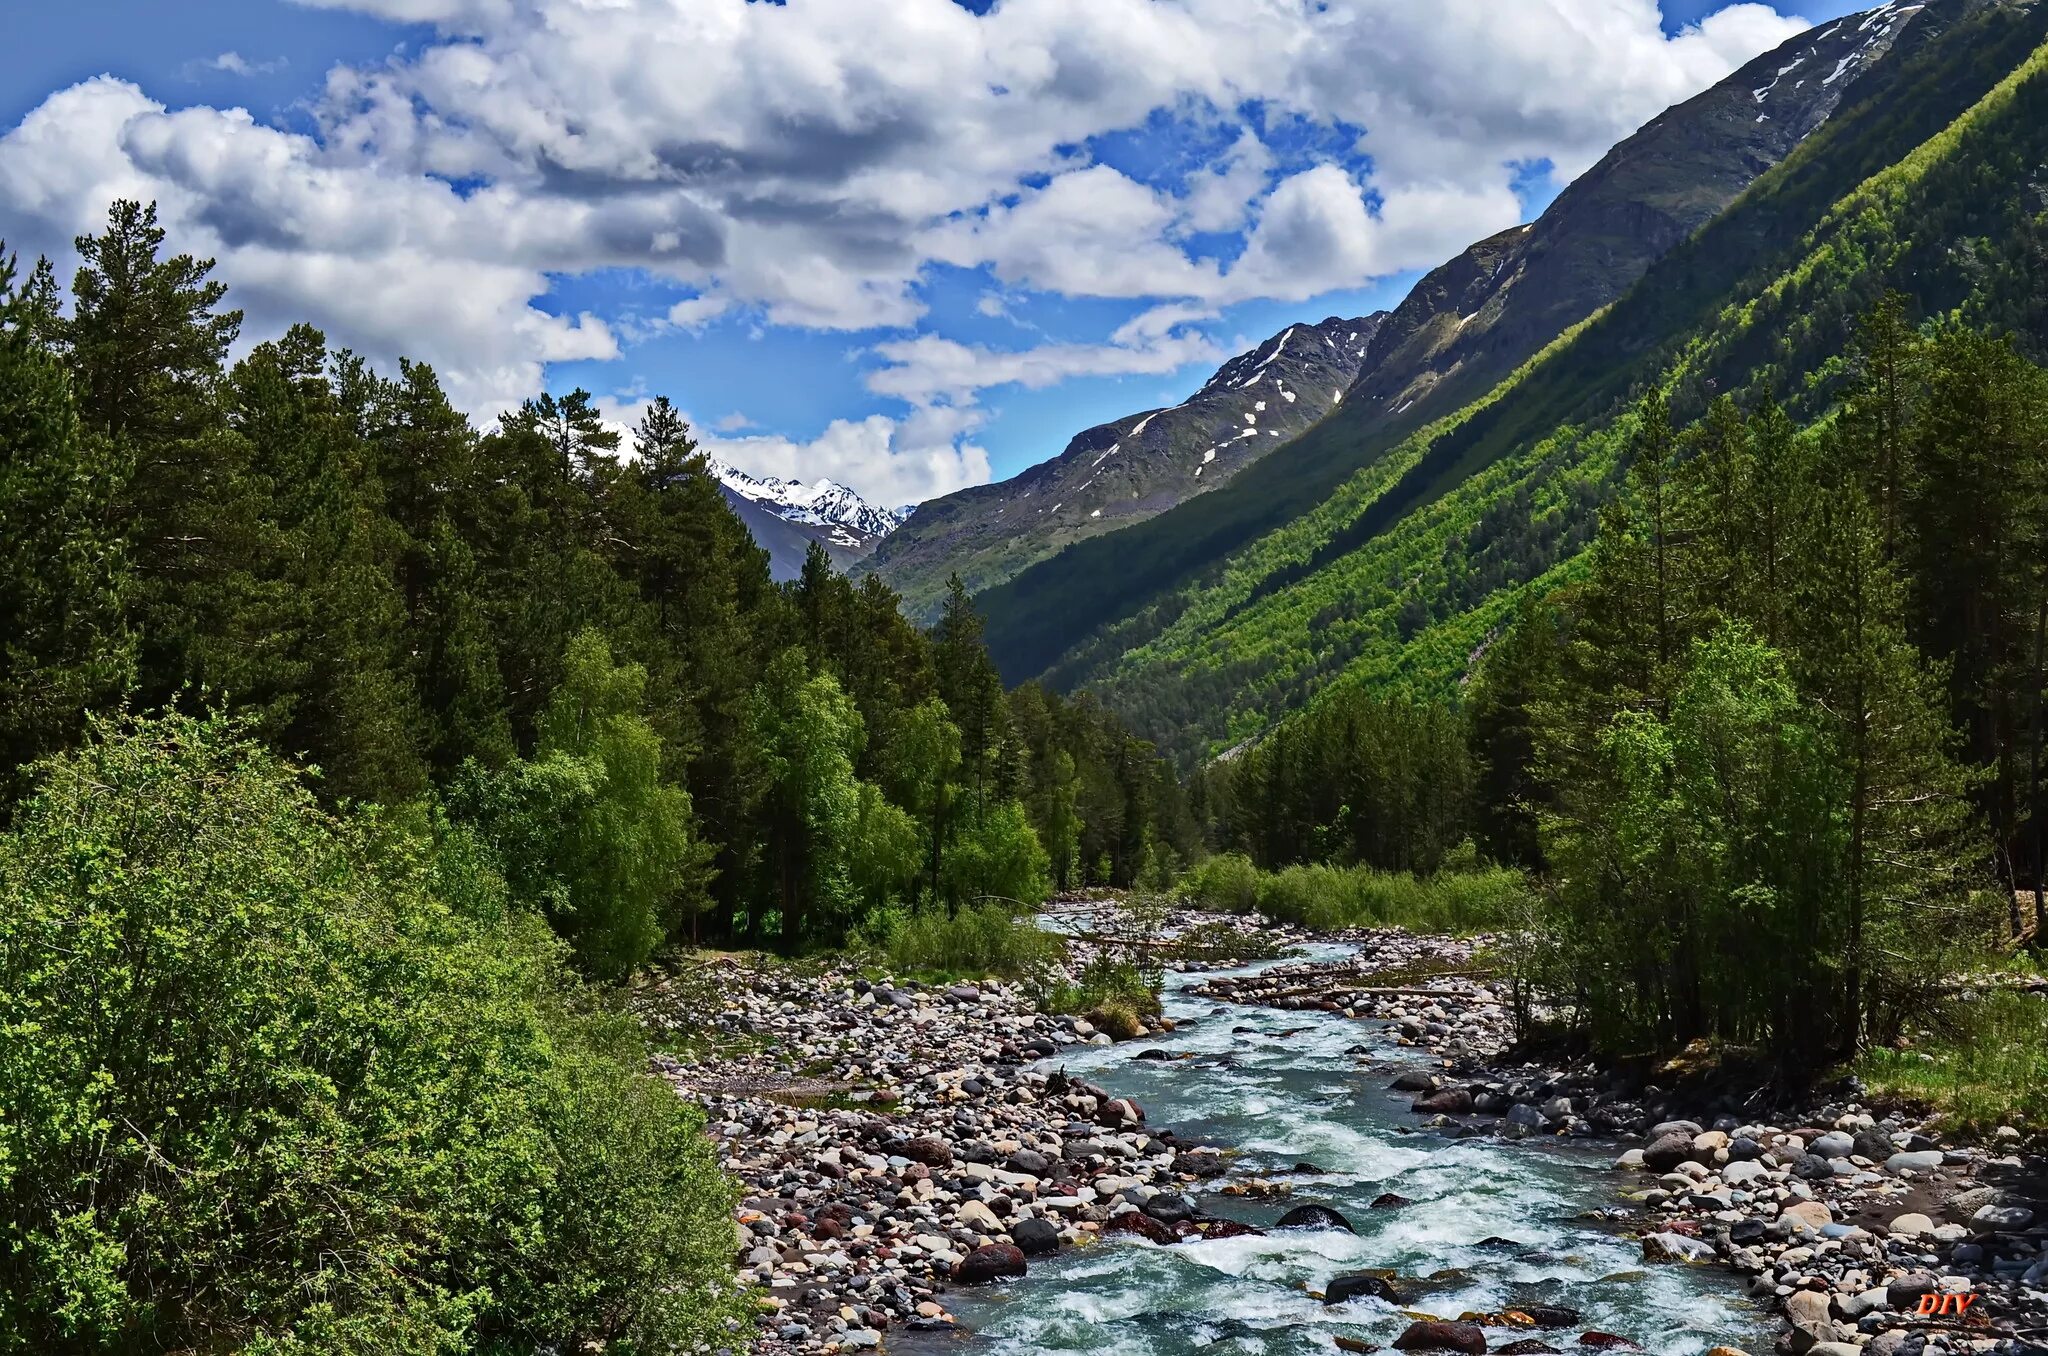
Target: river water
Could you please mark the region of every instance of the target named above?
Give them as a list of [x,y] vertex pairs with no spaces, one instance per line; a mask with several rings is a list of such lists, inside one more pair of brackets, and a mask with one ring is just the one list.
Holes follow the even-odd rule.
[[[1209,1212],[1265,1226],[1294,1204],[1325,1203],[1345,1213],[1358,1232],[1290,1230],[1265,1236],[1156,1246],[1129,1235],[1033,1261],[1030,1276],[1010,1286],[950,1297],[977,1354],[1084,1352],[1099,1356],[1169,1356],[1197,1352],[1267,1356],[1330,1352],[1337,1334],[1388,1346],[1410,1321],[1389,1304],[1365,1297],[1331,1309],[1305,1293],[1345,1270],[1392,1268],[1413,1308],[1446,1318],[1531,1304],[1563,1305],[1582,1311],[1582,1327],[1541,1334],[1489,1328],[1490,1346],[1533,1335],[1571,1351],[1586,1328],[1624,1335],[1661,1356],[1694,1356],[1717,1343],[1762,1350],[1766,1324],[1726,1271],[1642,1262],[1639,1247],[1578,1216],[1615,1202],[1610,1150],[1444,1137],[1418,1127],[1404,1096],[1384,1091],[1391,1072],[1363,1070],[1352,1050],[1362,1044],[1388,1061],[1416,1057],[1393,1043],[1380,1026],[1331,1014],[1216,1005],[1187,995],[1212,974],[1169,975],[1163,1001],[1179,1028],[1169,1035],[1110,1047],[1083,1047],[1046,1062],[1137,1100],[1152,1124],[1237,1147],[1247,1170],[1293,1183],[1289,1201],[1199,1198]],[[1406,1208],[1373,1210],[1368,1202],[1389,1190],[1413,1201]],[[1194,1058],[1169,1062],[1137,1060],[1138,1052],[1156,1047]],[[1309,959],[1340,959],[1348,947],[1308,947]],[[1323,1175],[1288,1175],[1299,1161],[1326,1170]]]

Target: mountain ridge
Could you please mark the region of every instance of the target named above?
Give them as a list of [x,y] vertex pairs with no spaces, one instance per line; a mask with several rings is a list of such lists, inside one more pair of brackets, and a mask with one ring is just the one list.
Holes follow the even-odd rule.
[[[1658,260],[1735,201],[1762,174],[1798,149],[1885,60],[1894,44],[1914,31],[1925,7],[1891,4],[1799,35],[1646,123],[1565,190],[1532,224],[1487,238],[1425,276],[1379,328],[1354,383],[1333,415],[1238,478],[1227,495],[1204,495],[1152,520],[1068,548],[981,594],[992,652],[1011,681],[1045,674],[1062,683],[1072,681],[1071,654],[1187,581],[1214,571],[1236,551],[1312,509],[1356,473],[1432,422],[1479,398],[1565,331],[1616,300]],[[1795,69],[1809,62],[1819,79]]]
[[1340,685],[1451,693],[1522,596],[1570,580],[1624,459],[1634,399],[1652,384],[1666,389],[1678,424],[1695,421],[1717,395],[1780,392],[1797,420],[1823,418],[1855,320],[1889,289],[1901,290],[1918,313],[2002,326],[2048,357],[2048,6],[2029,0],[1938,0],[1902,43],[1901,60],[1714,222],[1674,249],[1623,297],[1558,340],[1485,397],[1407,439],[1313,510],[1095,636],[1063,661],[1062,682],[1086,686],[1186,764],[1260,734]]
[[971,591],[986,590],[1062,548],[1148,519],[1216,488],[1333,410],[1353,380],[1385,313],[1351,319],[1332,316],[1317,324],[1295,323],[1225,363],[1179,405],[1135,412],[1075,434],[1060,454],[1002,482],[969,488],[916,506],[908,520],[855,568],[878,575],[903,596],[908,614],[923,622],[933,619],[950,576],[958,573]]

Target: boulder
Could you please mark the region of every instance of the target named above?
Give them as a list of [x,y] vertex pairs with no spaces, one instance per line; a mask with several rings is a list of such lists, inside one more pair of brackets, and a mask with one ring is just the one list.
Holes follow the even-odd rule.
[[1895,1146],[1888,1133],[1874,1127],[1866,1127],[1854,1133],[1852,1145],[1854,1154],[1879,1163],[1883,1162],[1895,1152]]
[[1823,1181],[1835,1177],[1835,1169],[1827,1159],[1815,1154],[1809,1153],[1797,1159],[1792,1165],[1791,1170],[1794,1176],[1810,1181]]
[[1330,1305],[1342,1304],[1358,1298],[1373,1298],[1383,1300],[1398,1307],[1406,1303],[1384,1276],[1374,1272],[1361,1271],[1340,1274],[1332,1278],[1325,1289],[1325,1304]]
[[1926,1215],[1918,1212],[1908,1212],[1895,1217],[1889,1224],[1892,1235],[1907,1237],[1931,1233],[1935,1227],[1934,1221]]
[[1895,1152],[1884,1161],[1885,1170],[1893,1174],[1930,1172],[1942,1166],[1944,1156],[1940,1150]]
[[1275,1222],[1273,1228],[1298,1228],[1355,1232],[1347,1218],[1340,1212],[1322,1205],[1302,1205],[1289,1210]]
[[992,1235],[1002,1232],[1001,1222],[986,1204],[978,1200],[970,1199],[961,1204],[956,1212],[956,1217],[961,1226],[981,1234]]
[[2026,1229],[2034,1220],[2034,1211],[2025,1207],[2005,1205],[1987,1205],[1974,1212],[1970,1219],[1971,1224],[1980,1231],[1989,1232],[1999,1231],[2014,1232]]
[[1788,1205],[1781,1211],[1780,1218],[1789,1221],[1795,1231],[1818,1232],[1834,1222],[1831,1210],[1823,1203],[1816,1200],[1801,1200]]
[[1464,1115],[1472,1113],[1474,1106],[1472,1094],[1464,1088],[1450,1088],[1419,1098],[1411,1105],[1413,1113],[1422,1114]]
[[1413,1203],[1410,1199],[1391,1192],[1386,1192],[1374,1198],[1370,1203],[1369,1208],[1376,1209],[1392,1209],[1404,1207]]
[[1578,1341],[1579,1346],[1600,1350],[1642,1350],[1640,1345],[1632,1340],[1621,1336],[1592,1329],[1582,1334]]
[[896,1148],[896,1153],[911,1162],[934,1168],[947,1168],[953,1166],[954,1158],[951,1148],[942,1140],[927,1136],[910,1140]]
[[1179,1237],[1172,1227],[1158,1219],[1136,1210],[1127,1210],[1112,1216],[1103,1227],[1104,1233],[1132,1233],[1161,1245],[1170,1245],[1176,1243]]
[[1937,1293],[1940,1288],[1938,1278],[1930,1272],[1912,1272],[1894,1279],[1885,1286],[1887,1302],[1894,1312],[1910,1312],[1916,1307],[1921,1296],[1930,1293]]
[[1410,1323],[1393,1344],[1396,1349],[1407,1351],[1451,1350],[1465,1353],[1469,1356],[1483,1356],[1487,1349],[1484,1331],[1475,1323],[1419,1320]]
[[982,1284],[1002,1278],[1026,1275],[1027,1266],[1024,1254],[1017,1246],[1006,1244],[991,1244],[977,1248],[956,1264],[953,1270],[953,1281],[962,1284]]
[[1694,1136],[1678,1131],[1672,1131],[1652,1139],[1643,1149],[1643,1163],[1650,1170],[1660,1173],[1670,1172],[1681,1163],[1689,1160],[1693,1155],[1692,1141]]
[[1021,1149],[1008,1156],[1004,1163],[1004,1167],[1007,1171],[1037,1178],[1044,1178],[1051,1171],[1051,1162],[1044,1154],[1028,1149]]
[[1009,1231],[1014,1245],[1026,1256],[1036,1256],[1056,1252],[1061,1245],[1060,1233],[1057,1227],[1047,1220],[1034,1217],[1017,1222]]
[[1815,1137],[1808,1145],[1808,1152],[1826,1159],[1848,1157],[1854,1150],[1854,1141],[1850,1135],[1841,1131],[1831,1131]]

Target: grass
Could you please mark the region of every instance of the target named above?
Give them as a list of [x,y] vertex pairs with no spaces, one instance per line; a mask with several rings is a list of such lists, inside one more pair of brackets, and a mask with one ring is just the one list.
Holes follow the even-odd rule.
[[1904,1048],[1875,1050],[1862,1057],[1852,1068],[1873,1094],[1896,1096],[1931,1104],[1953,1128],[1976,1133],[2009,1124],[2034,1137],[2048,1131],[2048,997],[1997,988],[1969,1002],[1957,1002],[1940,1030],[1927,1033]]
[[1465,935],[1505,925],[1527,893],[1527,882],[1519,872],[1503,868],[1448,870],[1426,877],[1373,870],[1365,867],[1291,866],[1274,873],[1260,870],[1246,858],[1234,854],[1211,858],[1192,869],[1182,881],[1182,896],[1198,907],[1222,912],[1255,913],[1276,921],[1325,931],[1362,926],[1400,926],[1416,932]]
[[1029,978],[1059,962],[1064,957],[1064,941],[1038,927],[1030,917],[1019,918],[1003,905],[968,906],[952,916],[938,909],[893,917],[886,925],[880,947],[895,973],[920,976]]
[[1104,955],[1088,963],[1074,983],[1054,986],[1042,996],[1041,1005],[1049,1012],[1083,1015],[1095,1027],[1122,1041],[1144,1034],[1143,1019],[1158,1016],[1161,1011],[1158,986],[1142,966]]

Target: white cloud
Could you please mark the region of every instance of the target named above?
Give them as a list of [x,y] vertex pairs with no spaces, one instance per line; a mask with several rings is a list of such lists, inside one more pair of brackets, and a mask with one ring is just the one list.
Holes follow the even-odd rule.
[[231,49],[205,61],[192,63],[187,67],[187,75],[191,76],[203,71],[210,71],[245,77],[274,73],[286,68],[288,61],[284,58],[252,62]]
[[[464,406],[483,417],[539,389],[547,362],[618,356],[622,339],[742,313],[756,323],[854,331],[926,324],[922,283],[934,263],[988,267],[1006,288],[1156,302],[1111,341],[998,353],[930,334],[869,350],[883,359],[868,385],[912,404],[902,421],[848,421],[795,450],[881,468],[924,457],[932,485],[973,466],[966,442],[905,431],[993,385],[1052,383],[1078,372],[1170,370],[1202,344],[1184,325],[1248,298],[1298,300],[1439,260],[1515,219],[1511,164],[1545,159],[1574,174],[1624,133],[1802,27],[1761,4],[1734,4],[1670,39],[1651,0],[1008,0],[979,17],[946,0],[300,0],[436,27],[440,35],[375,64],[335,67],[312,106],[313,136],[262,126],[242,110],[167,109],[136,86],[104,76],[55,93],[0,140],[0,226],[14,247],[62,254],[117,195],[156,199],[177,247],[215,256],[256,330],[306,316],[380,361],[402,352],[434,363]],[[1092,159],[1089,139],[1166,117],[1208,130],[1233,127],[1252,100],[1279,119],[1365,129],[1346,162],[1284,169],[1251,130],[1158,189]],[[546,302],[555,276],[636,269],[674,287],[666,318],[560,315]],[[1189,234],[1246,231],[1243,253],[1227,264],[1187,253]],[[253,74],[259,63],[223,52],[217,70]]]
[[[986,451],[967,440],[983,421],[981,411],[938,408],[914,411],[902,420],[876,414],[860,420],[833,420],[816,438],[804,440],[768,434],[727,435],[750,424],[735,414],[703,426],[690,419],[699,448],[752,475],[812,482],[822,478],[850,486],[878,505],[891,507],[918,502],[989,480],[990,468]],[[598,400],[599,411],[620,433],[628,435],[651,401],[637,394]]]
[[930,335],[876,345],[875,351],[890,364],[867,374],[866,384],[874,393],[896,397],[921,407],[942,404],[965,405],[986,389],[1011,385],[1040,390],[1079,376],[1165,375],[1191,363],[1215,360],[1223,356],[1210,339],[1192,331],[1176,331],[1137,337],[1141,342],[1104,344],[1049,344],[1022,350],[997,350]]

